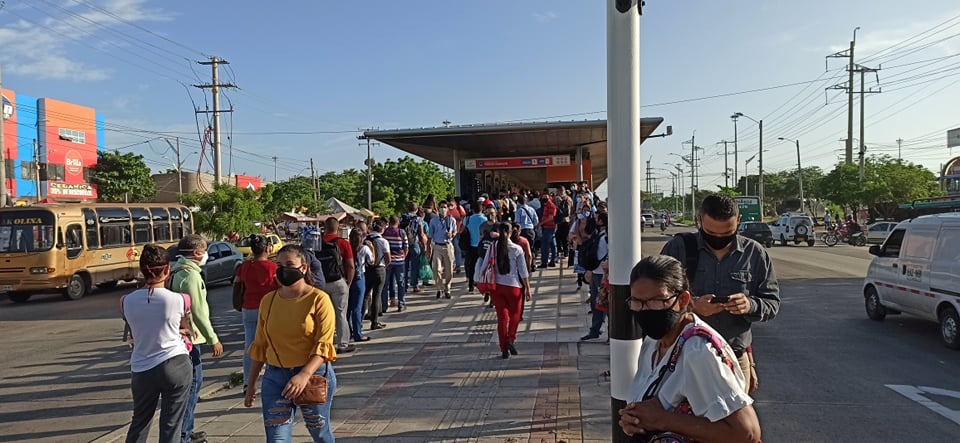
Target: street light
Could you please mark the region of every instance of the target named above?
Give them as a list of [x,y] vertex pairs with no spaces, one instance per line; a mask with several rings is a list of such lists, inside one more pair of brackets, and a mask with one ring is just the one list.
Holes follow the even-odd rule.
[[795,143],[797,152],[798,176],[799,187],[800,195],[801,208],[800,209],[802,214],[804,211],[804,198],[803,183],[801,161],[799,140],[793,140],[783,137],[777,138],[782,141],[791,141]]
[[[749,194],[749,164],[756,158],[758,154],[755,154],[745,161],[745,185],[744,194]],[[762,208],[762,201],[761,206]]]
[[764,211],[764,191],[763,168],[763,119],[759,120],[759,121],[740,112],[735,112],[732,117],[744,117],[758,124],[759,128],[759,169],[758,173],[759,179],[759,195],[761,206],[761,219]]
[[738,183],[739,179],[738,172],[738,167],[739,163],[738,158],[738,133],[737,124],[739,116],[735,114],[730,116],[734,124],[734,155],[735,159],[734,166],[734,183]]
[[[683,191],[683,170],[680,164],[676,164],[664,163],[666,165],[675,168],[677,171],[679,176],[678,185],[678,189],[680,194],[681,212],[681,216],[685,211],[685,201],[682,197]],[[675,153],[671,155],[676,155]]]

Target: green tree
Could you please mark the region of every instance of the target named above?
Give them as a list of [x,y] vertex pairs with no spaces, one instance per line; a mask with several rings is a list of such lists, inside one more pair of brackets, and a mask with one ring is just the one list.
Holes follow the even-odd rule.
[[196,230],[214,239],[218,239],[229,233],[236,232],[241,235],[248,235],[255,232],[260,232],[255,223],[264,221],[263,205],[259,199],[257,192],[228,185],[217,185],[212,193],[193,193],[182,197],[183,204],[197,209],[194,213],[194,222]]
[[348,204],[357,208],[366,208],[366,172],[353,169],[348,169],[340,172],[329,172],[322,174],[319,179],[318,189],[321,203],[331,198],[336,198]]
[[298,176],[285,181],[266,185],[261,191],[260,200],[263,205],[263,215],[266,220],[278,221],[284,212],[295,211],[305,207],[308,214],[316,214],[323,211],[322,204],[314,198],[314,191],[309,177]]
[[823,177],[818,186],[818,194],[822,197],[838,205],[845,210],[852,212],[857,207],[860,202],[859,167],[856,164],[838,163],[834,169]]
[[146,166],[143,156],[130,153],[120,153],[116,151],[99,151],[98,156],[98,163],[95,168],[92,181],[97,187],[100,202],[144,202],[155,196],[157,190],[156,185],[152,178],[150,169]]
[[821,197],[852,211],[863,203],[875,213],[885,217],[892,217],[899,204],[910,202],[917,199],[938,196],[940,193],[934,173],[921,166],[888,156],[874,156],[865,160],[863,185],[861,185],[859,175],[859,165],[840,163],[831,172],[824,176],[818,187]]
[[[441,171],[437,164],[426,160],[417,161],[410,157],[404,157],[397,160],[389,160],[375,165],[373,169],[374,180],[373,184],[374,212],[382,216],[402,214],[406,211],[406,206],[409,201],[423,202],[429,194],[435,195],[438,199],[453,195],[453,178],[451,174]],[[364,202],[360,207],[366,207]]]

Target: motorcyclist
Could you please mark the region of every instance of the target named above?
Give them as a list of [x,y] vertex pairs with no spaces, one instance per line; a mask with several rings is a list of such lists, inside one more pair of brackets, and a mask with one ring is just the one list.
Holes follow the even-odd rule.
[[862,241],[858,238],[863,235],[862,227],[859,224],[853,217],[848,215],[847,218],[847,235],[848,243],[854,245]]

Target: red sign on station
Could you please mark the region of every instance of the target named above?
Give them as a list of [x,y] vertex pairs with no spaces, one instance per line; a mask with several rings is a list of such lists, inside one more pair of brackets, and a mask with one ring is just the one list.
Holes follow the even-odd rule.
[[466,169],[512,169],[535,168],[543,168],[559,166],[568,166],[571,164],[570,157],[565,155],[559,155],[557,156],[544,156],[522,157],[498,158],[469,159],[464,161]]

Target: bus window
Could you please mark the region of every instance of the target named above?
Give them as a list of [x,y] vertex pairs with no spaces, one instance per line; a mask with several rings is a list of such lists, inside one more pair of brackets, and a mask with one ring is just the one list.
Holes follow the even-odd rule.
[[67,227],[65,242],[68,259],[74,259],[80,256],[83,250],[82,238],[83,234],[82,226],[78,224],[72,224]]
[[132,236],[129,212],[124,208],[99,208],[97,212],[100,224],[100,237],[102,247],[108,247],[127,246],[131,244],[132,240]]
[[185,208],[181,208],[183,216],[183,227],[185,235],[188,234],[193,234],[192,215],[190,211]]
[[46,210],[27,209],[20,211],[6,211],[0,214],[0,252],[40,252],[50,250],[55,244],[55,222],[53,214]]
[[174,241],[179,241],[184,235],[183,223],[180,210],[177,208],[169,208],[170,217],[172,229],[172,236]]
[[130,208],[131,215],[133,220],[133,235],[135,244],[150,244],[152,239],[151,215],[145,208]]
[[157,243],[170,242],[171,240],[170,218],[166,209],[162,208],[151,208],[150,210],[153,221],[153,232],[154,238]]
[[97,225],[97,219],[93,209],[82,209],[85,221],[86,240],[88,249],[100,248],[99,233]]

